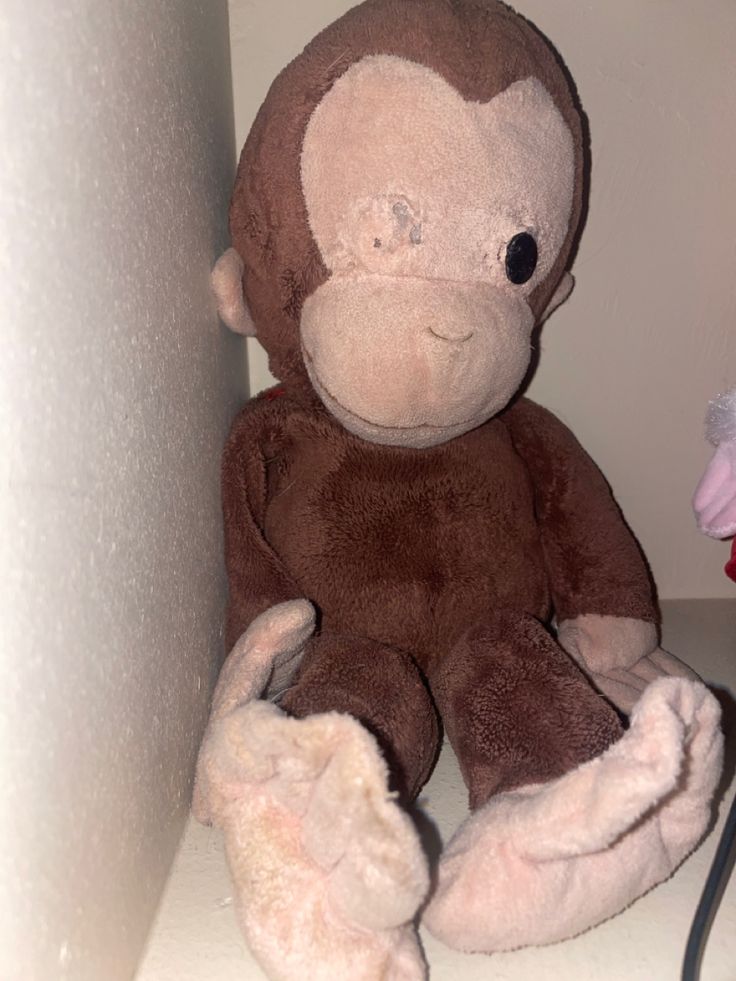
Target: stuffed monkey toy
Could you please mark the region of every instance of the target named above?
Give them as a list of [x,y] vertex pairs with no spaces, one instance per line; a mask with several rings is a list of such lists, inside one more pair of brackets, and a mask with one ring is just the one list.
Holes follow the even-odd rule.
[[[582,121],[568,77],[548,43],[525,20],[496,0],[366,0],[320,34],[275,80],[242,151],[230,211],[231,248],[213,272],[221,317],[238,332],[257,334],[282,385],[247,404],[234,423],[224,454],[222,477],[229,595],[228,648],[198,766],[195,813],[223,828],[242,929],[270,978],[418,979],[426,975],[414,925],[419,915],[438,938],[461,950],[489,952],[568,938],[619,911],[672,872],[706,831],[722,753],[717,703],[692,672],[658,647],[658,613],[647,566],[599,471],[556,417],[519,395],[529,368],[531,331],[571,290],[568,266],[581,215],[584,189]],[[444,850],[432,892],[425,856],[405,807],[423,788],[438,753],[442,727],[453,745],[469,792],[471,814]]]

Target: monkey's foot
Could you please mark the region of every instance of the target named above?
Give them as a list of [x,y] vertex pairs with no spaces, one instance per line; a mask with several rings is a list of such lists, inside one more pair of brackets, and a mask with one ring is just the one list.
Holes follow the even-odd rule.
[[352,717],[332,713],[294,720],[270,703],[253,700],[214,724],[208,737],[205,784],[216,797],[215,820],[223,829],[241,926],[252,951],[272,979],[417,981],[426,975],[412,920],[428,890],[427,863],[412,823],[387,792],[387,769],[372,736]]
[[629,731],[603,755],[552,782],[498,795],[472,815],[461,827],[447,847],[441,862],[438,889],[423,918],[431,932],[450,946],[463,950],[489,952],[554,942],[573,936],[617,913],[672,873],[699,841],[708,825],[711,799],[720,774],[722,750],[718,703],[701,683],[669,677],[651,683],[634,709]]

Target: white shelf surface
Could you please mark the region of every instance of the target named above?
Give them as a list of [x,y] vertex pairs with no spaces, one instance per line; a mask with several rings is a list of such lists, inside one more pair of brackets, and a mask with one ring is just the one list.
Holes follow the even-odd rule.
[[[707,682],[723,692],[724,726],[727,736],[725,790],[719,802],[718,821],[702,846],[669,880],[616,917],[577,938],[550,946],[488,956],[453,953],[422,930],[422,938],[432,981],[602,981],[675,981],[679,976],[687,936],[734,790],[734,768],[736,764],[736,600],[664,601],[664,646],[691,664]],[[251,957],[237,926],[220,831],[199,826],[192,818],[182,841],[136,981],[262,981],[266,977]],[[434,823],[445,842],[467,813],[465,789],[452,750],[445,745],[434,773],[421,798],[420,808]],[[703,960],[701,981],[736,981],[736,873],[725,891]]]

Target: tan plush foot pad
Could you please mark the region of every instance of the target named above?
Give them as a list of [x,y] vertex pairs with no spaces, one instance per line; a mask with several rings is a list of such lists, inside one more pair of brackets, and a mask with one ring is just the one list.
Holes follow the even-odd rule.
[[263,623],[255,622],[231,658],[200,755],[197,782],[198,815],[223,828],[241,928],[255,956],[272,979],[420,981],[427,973],[412,921],[428,890],[428,867],[413,824],[387,791],[387,769],[373,737],[349,716],[329,713],[300,720],[288,717],[273,704],[253,697],[270,676],[268,641],[278,641],[271,652],[275,660],[288,650],[290,659],[309,628],[304,609],[285,603],[281,612],[269,611]]
[[423,920],[436,937],[456,949],[489,952],[549,943],[571,937],[617,913],[673,872],[700,840],[709,822],[710,802],[721,772],[722,746],[719,704],[701,683],[668,677],[651,683],[636,706],[628,732],[602,756],[550,783],[499,795],[470,817],[453,837],[441,861],[438,889]]

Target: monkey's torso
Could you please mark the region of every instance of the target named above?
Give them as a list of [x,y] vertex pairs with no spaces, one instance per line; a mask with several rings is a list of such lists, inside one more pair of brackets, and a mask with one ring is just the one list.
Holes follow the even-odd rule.
[[322,415],[313,415],[297,408],[283,412],[281,432],[269,447],[263,535],[308,598],[320,608],[324,627],[375,639],[413,652],[420,663],[442,650],[469,621],[480,620],[494,610],[517,609],[544,620],[549,612],[549,594],[534,506],[534,492],[526,466],[514,448],[508,429],[498,418],[449,443],[423,450],[381,446],[358,439]]
[[[567,430],[545,410],[524,399],[475,430],[439,446],[419,450],[371,444],[348,433],[323,410],[305,407],[285,396],[251,400],[236,421],[226,450],[223,477],[230,586],[229,645],[261,609],[287,598],[306,597],[319,607],[322,628],[366,637],[410,651],[420,663],[442,653],[467,626],[513,610],[546,622],[555,606],[558,619],[589,612],[654,619],[655,614],[646,566],[597,469]],[[269,551],[268,566],[279,573],[270,587],[262,571],[248,572],[250,535]]]
[[[618,734],[618,721],[545,627],[553,609],[559,621],[590,613],[652,620],[657,617],[646,567],[600,473],[567,429],[547,411],[523,398],[477,429],[433,448],[419,450],[372,444],[348,433],[323,410],[284,396],[251,400],[235,421],[223,457],[223,501],[229,592],[226,645],[230,648],[259,614],[282,601],[306,597],[318,609],[318,631],[307,647],[298,676],[280,704],[295,716],[327,711],[349,712],[377,734],[408,795],[416,793],[429,773],[437,744],[437,710],[455,744],[475,803],[502,787],[545,779],[601,751]],[[557,747],[548,759],[551,734]]]

